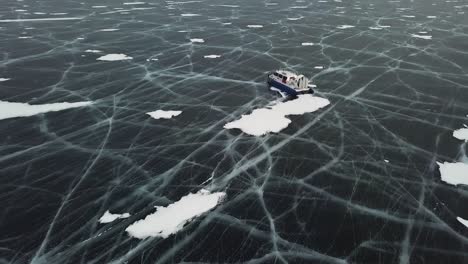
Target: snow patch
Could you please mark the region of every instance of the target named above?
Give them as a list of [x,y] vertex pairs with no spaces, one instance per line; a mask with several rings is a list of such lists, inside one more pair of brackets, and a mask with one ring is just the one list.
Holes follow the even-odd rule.
[[323,98],[307,95],[299,95],[298,98],[293,100],[279,103],[267,108],[256,109],[250,114],[244,115],[238,120],[228,123],[223,127],[226,129],[233,129],[237,128],[250,135],[259,136],[272,132],[277,133],[286,128],[291,123],[290,119],[286,118],[287,115],[299,115],[316,111],[330,104],[329,100]]
[[461,129],[456,130],[453,132],[453,136],[458,139],[468,141],[468,128],[463,128]]
[[219,58],[222,56],[220,55],[205,55],[204,58],[215,59],[215,58]]
[[356,26],[350,25],[341,25],[336,28],[340,29],[344,29],[353,28]]
[[468,164],[457,162],[459,163],[452,163],[446,162],[442,163],[436,162],[439,166],[439,170],[441,174],[441,180],[449,184],[454,185],[468,185]]
[[300,44],[303,46],[312,46],[315,44],[311,42],[304,42]]
[[432,36],[426,35],[411,34],[412,37],[424,39],[428,40],[432,39]]
[[103,29],[97,31],[104,32],[108,32],[119,31],[119,29],[107,28],[109,29]]
[[103,52],[99,50],[95,50],[89,49],[87,50],[85,50],[85,52],[90,53],[98,53]]
[[205,42],[204,39],[198,38],[194,38],[189,40],[193,43],[204,43]]
[[467,227],[468,227],[468,220],[466,220],[460,217],[457,217],[457,220],[461,223]]
[[248,28],[263,28],[263,25],[247,25]]
[[114,221],[118,219],[121,219],[130,217],[130,215],[129,213],[117,214],[113,214],[109,212],[109,210],[108,209],[100,219],[99,218],[99,223],[109,223]]
[[198,14],[189,13],[185,14],[181,14],[182,17],[190,17],[201,16]]
[[144,239],[150,237],[159,237],[166,238],[173,234],[174,234],[183,229],[184,225],[192,221],[196,218],[213,209],[223,200],[226,195],[224,192],[220,192],[212,193],[203,189],[196,193],[191,193],[183,197],[178,201],[171,204],[166,207],[158,206],[156,208],[156,212],[147,216],[143,219],[135,222],[126,228],[126,230],[130,236],[140,239]]
[[133,58],[124,54],[109,54],[102,56],[96,59],[98,60],[103,61],[114,61],[129,60],[133,59]]
[[183,111],[167,110],[169,111],[161,110],[156,110],[156,111],[145,113],[151,116],[152,118],[157,119],[170,119],[173,117],[180,115],[182,112]]
[[26,117],[35,115],[43,113],[59,111],[63,110],[91,105],[93,102],[83,102],[67,103],[69,102],[57,103],[46,104],[36,105],[31,105],[27,103],[21,103],[4,101],[0,101],[0,120],[18,117]]
[[10,80],[10,78],[0,78],[0,82],[4,82]]

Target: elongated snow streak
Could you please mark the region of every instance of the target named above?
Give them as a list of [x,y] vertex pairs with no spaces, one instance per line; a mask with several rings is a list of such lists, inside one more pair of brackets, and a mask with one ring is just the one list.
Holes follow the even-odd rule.
[[63,110],[91,105],[93,102],[83,102],[67,103],[69,102],[57,103],[46,104],[36,105],[31,105],[27,103],[20,103],[14,102],[0,101],[0,120],[5,119],[19,117],[26,117],[35,115],[43,113],[59,111]]
[[145,113],[151,116],[152,118],[157,119],[169,119],[176,116],[180,115],[182,112],[183,111],[178,111],[170,110],[166,111],[162,110],[156,110],[156,111]]
[[214,208],[222,201],[226,194],[222,192],[211,193],[206,190],[201,190],[196,193],[191,193],[183,197],[178,201],[165,207],[156,207],[157,211],[154,213],[147,216],[143,219],[135,222],[126,228],[129,235],[136,238],[143,239],[150,237],[160,237],[165,238],[183,229],[184,225]]
[[326,106],[330,103],[329,100],[323,98],[307,95],[299,95],[298,98],[290,101],[278,103],[268,108],[256,109],[250,114],[244,115],[238,120],[226,124],[223,128],[230,129],[237,128],[250,135],[259,136],[272,132],[277,133],[286,128],[291,123],[290,119],[286,118],[287,115],[301,115],[305,113],[317,111],[317,110]]
[[26,19],[8,19],[0,20],[0,22],[6,23],[15,22],[27,22],[46,21],[57,21],[76,20],[80,20],[84,18],[82,17],[64,17],[62,18],[44,18]]
[[108,211],[110,210],[107,210],[104,214],[99,220],[100,223],[109,223],[114,221],[118,219],[121,219],[130,217],[130,215],[129,213],[117,214],[113,214]]
[[441,180],[449,184],[454,185],[468,185],[468,164],[457,162],[459,163],[448,163],[450,162],[440,163],[438,161],[439,169],[439,170],[441,174]]
[[467,227],[468,227],[468,220],[466,220],[460,217],[457,217],[457,220],[461,223]]

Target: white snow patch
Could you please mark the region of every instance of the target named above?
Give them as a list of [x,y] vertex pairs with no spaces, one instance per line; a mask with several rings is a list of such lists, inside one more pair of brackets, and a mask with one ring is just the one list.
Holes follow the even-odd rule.
[[369,29],[374,30],[381,30],[384,28],[380,27],[369,27]]
[[424,39],[429,40],[433,39],[432,38],[432,36],[426,35],[411,34],[412,37]]
[[21,39],[30,39],[33,37],[31,36],[21,36],[17,38]]
[[105,8],[108,6],[92,6],[92,8]]
[[441,180],[449,184],[456,185],[468,185],[468,164],[457,162],[459,163],[452,163],[446,162],[442,163],[436,162],[439,166],[439,170],[441,174]]
[[302,19],[303,19],[303,17],[298,17],[294,18],[288,18],[286,19],[292,21],[296,21]]
[[247,25],[248,28],[263,28],[263,25]]
[[182,112],[183,111],[169,110],[168,111],[162,110],[156,110],[156,111],[145,113],[151,116],[152,118],[157,119],[170,119],[173,117],[180,115]]
[[105,32],[108,32],[119,31],[119,29],[109,28],[107,29],[102,29],[97,31]]
[[312,46],[315,44],[311,42],[304,42],[300,44],[303,46]]
[[133,58],[124,54],[109,54],[102,56],[96,59],[98,60],[103,61],[114,61],[129,60],[133,59]]
[[201,16],[198,14],[189,13],[185,14],[181,14],[182,17],[190,17]]
[[460,217],[457,217],[457,220],[461,223],[467,227],[468,227],[468,220],[466,220]]
[[99,223],[109,223],[114,221],[118,219],[121,219],[130,217],[130,215],[129,213],[117,214],[113,214],[109,212],[109,210],[108,209],[100,219],[99,218]]
[[463,128],[461,129],[456,130],[453,132],[453,136],[458,139],[468,141],[468,128]]
[[324,66],[315,66],[314,69],[324,69]]
[[69,102],[57,103],[46,104],[36,105],[31,105],[27,103],[21,103],[4,101],[0,101],[0,120],[5,119],[19,117],[26,117],[35,115],[43,113],[59,111],[63,110],[91,105],[93,102],[83,102],[67,103]]
[[189,40],[193,43],[204,43],[205,42],[204,39],[198,38],[194,38]]
[[353,28],[356,26],[350,25],[341,25],[336,28],[340,29],[344,29]]
[[95,50],[89,49],[87,50],[85,50],[85,52],[90,53],[98,53],[103,52],[99,50]]
[[433,19],[437,18],[437,16],[427,16],[427,18]]
[[4,82],[10,80],[10,78],[0,78],[0,82]]
[[220,55],[205,55],[204,58],[215,59],[215,58],[219,58],[222,56]]
[[286,128],[291,123],[290,119],[286,118],[287,115],[301,115],[305,113],[313,112],[330,104],[329,100],[323,98],[307,95],[299,95],[298,98],[290,101],[282,102],[276,104],[268,108],[255,109],[251,114],[244,115],[238,120],[228,123],[223,127],[226,129],[232,129],[237,128],[250,135],[259,136],[272,132],[277,133]]
[[214,208],[223,200],[226,195],[224,192],[218,192],[212,193],[203,189],[196,193],[191,193],[183,197],[178,201],[171,204],[166,207],[158,206],[156,208],[156,212],[147,216],[143,219],[135,222],[126,228],[126,230],[130,236],[140,239],[144,239],[150,237],[159,237],[166,238],[173,234],[174,234],[183,229],[184,225]]
[[384,162],[389,163],[389,160],[385,159],[384,158]]
[[413,15],[402,15],[402,17],[409,18],[415,18],[415,16]]
[[145,2],[127,2],[123,3],[123,5],[139,5],[147,3]]

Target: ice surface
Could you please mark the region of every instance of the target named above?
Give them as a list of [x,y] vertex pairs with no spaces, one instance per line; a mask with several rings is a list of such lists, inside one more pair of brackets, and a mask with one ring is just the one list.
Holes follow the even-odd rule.
[[251,114],[244,115],[238,120],[226,124],[223,128],[230,129],[237,128],[248,134],[255,136],[260,136],[272,132],[277,133],[286,128],[291,123],[290,119],[286,118],[287,115],[301,115],[305,113],[313,112],[328,105],[330,102],[326,99],[307,94],[305,95],[299,95],[298,98],[290,101],[277,103],[270,108],[255,109]]
[[169,110],[168,111],[162,110],[157,110],[155,111],[146,113],[149,115],[153,118],[156,119],[169,119],[176,116],[180,115],[182,112],[183,111],[179,111]]
[[102,56],[98,58],[97,59],[97,60],[104,61],[114,61],[129,60],[133,59],[133,58],[124,54],[109,54],[107,55]]
[[449,184],[454,185],[468,185],[468,164],[459,162],[457,163],[451,163],[447,162],[441,163],[438,162],[440,174],[441,174],[441,180]]
[[109,223],[114,221],[118,219],[126,218],[130,217],[130,215],[129,213],[117,214],[113,214],[108,211],[110,210],[107,210],[104,214],[99,220],[100,223]]
[[166,238],[172,234],[176,233],[182,229],[184,225],[214,208],[222,201],[226,194],[223,192],[219,192],[211,193],[206,190],[202,190],[196,193],[191,193],[183,197],[178,201],[171,204],[166,207],[160,206],[156,207],[156,212],[147,216],[143,219],[135,222],[126,228],[126,230],[130,236],[141,239],[152,237],[159,237]]
[[0,22],[6,23],[15,22],[28,22],[47,21],[57,21],[76,20],[80,20],[84,18],[82,17],[64,17],[62,18],[44,18],[26,19],[8,19],[0,20]]
[[80,107],[87,106],[92,104],[92,102],[80,102],[70,103],[66,102],[60,103],[42,104],[38,105],[31,105],[27,103],[20,103],[14,102],[0,101],[0,120],[5,119],[19,117],[24,117],[31,116],[43,113],[59,111],[67,109]]

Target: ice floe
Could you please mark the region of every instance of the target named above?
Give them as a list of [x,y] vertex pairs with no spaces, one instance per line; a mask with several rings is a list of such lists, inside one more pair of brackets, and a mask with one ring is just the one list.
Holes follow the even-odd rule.
[[130,215],[129,213],[117,214],[113,214],[109,212],[109,210],[108,209],[100,219],[99,218],[99,223],[109,223],[114,221],[118,219],[121,219],[130,217]]
[[147,216],[143,219],[135,222],[126,228],[126,230],[130,236],[140,239],[144,239],[150,237],[160,237],[165,238],[183,229],[184,225],[214,208],[223,200],[226,195],[224,192],[218,192],[212,193],[206,190],[201,190],[196,193],[191,193],[183,197],[179,200],[165,207],[160,206],[156,207],[156,212]]
[[248,28],[263,28],[263,25],[247,25]]
[[162,110],[156,110],[156,111],[145,113],[151,116],[152,118],[157,119],[169,119],[176,116],[180,115],[182,112],[183,111],[171,110],[166,110],[168,111]]
[[189,40],[193,43],[204,43],[205,42],[204,39],[198,38],[194,38]]
[[190,17],[201,16],[199,14],[187,13],[185,14],[181,14],[182,17]]
[[222,56],[220,55],[216,55],[212,54],[214,55],[205,55],[204,58],[212,59],[219,58]]
[[85,50],[85,52],[90,53],[98,53],[103,52],[99,50],[87,49],[89,50]]
[[336,27],[339,29],[344,29],[353,28],[356,26],[350,25],[341,25]]
[[10,80],[10,78],[0,78],[0,82],[4,82]]
[[461,162],[455,163],[451,163],[447,162],[441,163],[438,162],[440,174],[441,174],[441,180],[449,184],[454,185],[468,185],[468,164],[462,163]]
[[5,119],[19,117],[26,117],[35,115],[43,113],[59,111],[63,110],[91,105],[93,102],[80,102],[70,103],[66,102],[60,103],[42,104],[36,105],[31,105],[27,103],[10,102],[6,101],[0,101],[0,120]]
[[412,37],[417,38],[429,40],[432,39],[432,36],[428,35],[421,35],[415,34],[411,34]]
[[312,46],[315,44],[311,42],[304,42],[300,44],[303,46]]
[[239,129],[250,135],[259,136],[272,132],[277,133],[286,128],[292,121],[285,116],[292,115],[301,115],[305,113],[313,112],[330,104],[329,100],[307,94],[305,95],[299,95],[297,99],[279,103],[267,108],[255,109],[251,114],[243,115],[240,119],[226,124],[223,128],[230,129]]
[[139,5],[144,4],[147,2],[124,2],[123,5]]
[[114,61],[129,60],[133,59],[133,58],[124,54],[109,54],[102,56],[96,59],[98,60],[103,61]]
[[453,132],[453,136],[458,139],[468,141],[468,128],[463,128],[461,129],[456,130]]

